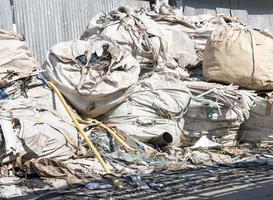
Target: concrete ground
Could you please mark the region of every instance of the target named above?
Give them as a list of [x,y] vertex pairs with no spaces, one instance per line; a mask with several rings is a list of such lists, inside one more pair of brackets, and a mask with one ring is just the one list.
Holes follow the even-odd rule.
[[111,181],[107,180],[106,178],[88,183],[97,187],[89,188],[85,187],[86,183],[67,188],[43,188],[43,180],[37,181],[26,180],[15,187],[22,187],[37,188],[39,182],[40,189],[31,193],[27,193],[9,199],[29,200],[40,199],[65,199],[74,200],[87,199],[109,199],[113,200],[144,199],[150,200],[167,199],[198,200],[200,199],[209,200],[273,200],[273,165],[254,163],[246,163],[242,165],[226,166],[200,166],[199,168],[185,169],[174,171],[167,170],[155,172],[151,174],[146,174],[138,175],[133,179],[129,176],[119,177],[124,184],[124,189],[118,190],[113,186]]
[[187,200],[203,199],[206,200],[272,200],[273,198],[273,176],[271,177],[272,176],[268,177],[269,180],[252,183],[225,185],[223,187],[211,188],[207,188],[207,189],[194,192],[187,197],[180,198],[180,199]]

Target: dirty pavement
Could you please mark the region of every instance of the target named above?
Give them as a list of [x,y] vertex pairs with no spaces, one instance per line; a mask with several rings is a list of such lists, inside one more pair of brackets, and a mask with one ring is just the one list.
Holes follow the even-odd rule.
[[[215,15],[184,16],[163,1],[159,1],[154,10],[146,8],[135,9],[127,6],[122,6],[108,13],[100,12],[91,20],[80,38],[56,44],[46,52],[46,60],[41,65],[36,61],[23,37],[16,33],[0,30],[0,199],[179,199],[235,199],[228,194],[245,186],[252,187],[270,182],[273,176],[273,113],[272,109],[273,73],[273,35],[269,31],[252,29],[246,25],[237,22],[236,18],[219,14]],[[271,199],[270,194],[265,194],[265,198]]]

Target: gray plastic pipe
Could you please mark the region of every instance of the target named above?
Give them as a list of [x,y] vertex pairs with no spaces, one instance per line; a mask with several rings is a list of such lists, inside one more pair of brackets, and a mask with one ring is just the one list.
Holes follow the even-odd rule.
[[168,132],[164,132],[164,133],[157,137],[151,140],[150,143],[158,146],[165,146],[171,144],[173,141],[173,136]]

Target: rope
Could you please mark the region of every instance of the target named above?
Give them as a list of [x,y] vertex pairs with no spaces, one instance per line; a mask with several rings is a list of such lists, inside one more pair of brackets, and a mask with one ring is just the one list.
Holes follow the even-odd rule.
[[255,60],[254,44],[253,35],[251,31],[251,30],[248,29],[249,34],[250,32],[251,41],[252,55],[252,59],[253,69],[251,74],[251,78],[252,86],[254,85],[254,76],[256,67]]

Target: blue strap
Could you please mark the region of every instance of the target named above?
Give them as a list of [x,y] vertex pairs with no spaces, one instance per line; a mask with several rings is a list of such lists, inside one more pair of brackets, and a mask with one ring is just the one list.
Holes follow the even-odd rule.
[[47,87],[51,89],[50,84],[49,86],[48,82],[40,72],[37,76],[37,79],[42,81]]
[[9,96],[5,91],[5,89],[0,89],[0,99],[5,99],[9,98]]

